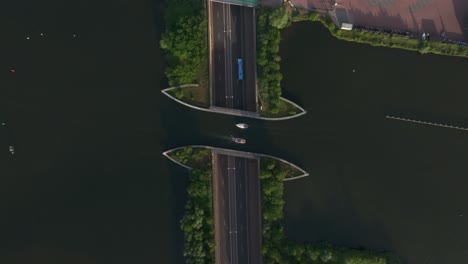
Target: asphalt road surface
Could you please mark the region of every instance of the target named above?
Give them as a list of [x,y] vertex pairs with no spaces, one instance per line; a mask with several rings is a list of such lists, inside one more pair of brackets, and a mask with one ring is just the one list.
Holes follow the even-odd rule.
[[214,177],[217,177],[216,184],[217,200],[214,201],[216,209],[215,210],[218,214],[218,221],[215,222],[215,236],[219,241],[215,242],[217,247],[216,264],[235,264],[239,263],[246,264],[254,264],[261,263],[261,226],[260,203],[260,191],[258,173],[258,160],[217,154],[214,156],[215,167]]
[[[255,67],[256,63],[255,58],[255,12],[253,8],[214,2],[209,2],[212,5],[210,26],[212,27],[212,34],[211,38],[212,44],[212,84],[213,104],[216,106],[256,112],[256,88]],[[243,61],[243,80],[239,80],[239,73],[238,60],[240,57]]]

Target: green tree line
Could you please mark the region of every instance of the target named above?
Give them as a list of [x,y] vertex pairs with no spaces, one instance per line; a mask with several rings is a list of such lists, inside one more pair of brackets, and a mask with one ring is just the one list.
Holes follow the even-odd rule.
[[281,92],[281,85],[282,75],[280,72],[280,65],[281,57],[278,55],[280,42],[280,30],[285,27],[290,23],[287,11],[285,8],[272,9],[268,8],[260,8],[257,13],[257,19],[256,23],[257,33],[257,64],[258,66],[257,77],[260,101],[266,110],[274,114],[279,113],[279,108]]
[[207,41],[207,24],[205,12],[205,1],[201,0],[166,0],[166,10],[165,14],[166,30],[160,41],[160,46],[166,53],[166,58],[168,65],[165,71],[165,74],[171,86],[198,82],[201,76],[206,76],[207,58],[208,54]]
[[189,177],[189,184],[187,188],[187,200],[184,215],[180,222],[182,230],[184,234],[184,256],[187,264],[197,264],[214,263],[214,244],[213,223],[212,200],[212,180],[211,153],[210,149],[186,147],[168,154],[173,158],[183,164],[193,168],[190,172]]
[[181,221],[181,228],[184,234],[184,256],[187,264],[197,264],[214,263],[214,243],[213,224],[212,201],[211,169],[206,169],[204,170],[192,170],[190,173],[190,182],[187,191],[187,201],[184,215]]

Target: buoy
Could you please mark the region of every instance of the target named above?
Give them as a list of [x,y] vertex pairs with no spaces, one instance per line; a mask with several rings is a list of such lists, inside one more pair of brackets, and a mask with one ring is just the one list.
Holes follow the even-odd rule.
[[28,36],[25,38],[28,40],[31,38]]

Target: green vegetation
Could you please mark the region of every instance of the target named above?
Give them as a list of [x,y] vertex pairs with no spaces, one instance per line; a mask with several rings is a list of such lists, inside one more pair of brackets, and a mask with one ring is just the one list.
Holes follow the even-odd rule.
[[188,264],[197,264],[214,263],[214,244],[213,223],[212,200],[212,184],[211,151],[203,148],[195,148],[187,147],[169,154],[170,156],[183,164],[196,169],[191,170],[189,178],[190,182],[187,191],[187,201],[184,215],[181,221],[181,228],[184,233],[184,256]]
[[173,90],[168,90],[168,93],[175,97],[176,98],[183,101],[196,106],[205,108],[209,108],[209,91],[206,86],[197,85],[199,86],[181,87],[177,87]]
[[[166,13],[165,17],[166,25],[166,31],[163,35],[160,42],[161,47],[166,53],[166,58],[168,65],[165,72],[167,78],[170,86],[197,83],[200,89],[208,90],[208,57],[207,26],[205,1],[201,0],[166,0]],[[180,99],[189,101],[194,101],[202,100],[199,104],[206,104],[209,100],[208,96],[209,92],[204,92],[206,96],[194,97],[187,97],[184,93]]]
[[281,59],[278,54],[280,41],[280,30],[285,27],[289,20],[284,8],[274,9],[264,8],[260,8],[257,13],[257,57],[258,71],[257,75],[259,99],[262,105],[263,113],[278,114],[280,111],[279,107],[281,94],[281,84],[282,76],[280,72],[280,63]]
[[192,170],[190,173],[190,183],[187,189],[187,201],[184,215],[181,221],[181,228],[184,233],[184,256],[186,260],[186,263],[197,264],[214,263],[214,243],[213,224],[212,201],[211,169],[205,170]]
[[353,42],[369,44],[373,46],[380,46],[417,51],[423,54],[428,53],[443,55],[464,57],[468,57],[468,47],[466,47],[454,44],[428,41],[424,41],[417,39],[410,39],[395,35],[378,34],[367,32],[362,32],[339,29],[336,25],[330,18],[321,16],[317,13],[299,9],[290,12],[290,19],[292,22],[301,21],[314,21],[321,22],[330,31],[332,35],[339,39]]
[[292,116],[300,113],[304,110],[302,110],[298,108],[294,105],[280,98],[280,100],[278,106],[270,111],[265,111],[265,109],[263,109],[262,116],[265,117],[276,118],[288,116]]
[[184,147],[184,148],[177,150],[173,152],[169,153],[169,156],[179,162],[189,167],[194,168],[200,169],[200,168],[205,170],[208,169],[208,163],[211,167],[211,152],[209,149],[198,147],[193,148],[191,147]]
[[280,65],[281,57],[279,56],[280,34],[281,30],[291,24],[291,10],[284,8],[270,9],[272,8],[260,8],[257,13],[257,58],[258,70],[257,77],[260,102],[262,106],[261,114],[265,117],[284,117],[298,114],[303,111],[288,102],[281,99],[281,85],[282,75],[280,72]]
[[400,263],[399,258],[387,253],[378,253],[355,249],[350,249],[323,244],[300,243],[289,241],[285,238],[282,225],[284,200],[283,199],[283,179],[293,176],[295,172],[287,167],[282,162],[266,158],[262,158],[260,162],[260,169],[262,204],[263,230],[263,246],[262,251],[264,262],[269,264],[298,263],[323,264],[327,263],[334,264],[396,264]]

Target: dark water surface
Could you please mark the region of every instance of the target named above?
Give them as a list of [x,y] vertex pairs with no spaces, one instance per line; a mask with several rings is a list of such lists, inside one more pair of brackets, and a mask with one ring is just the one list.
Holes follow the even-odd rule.
[[[0,3],[0,118],[7,125],[0,128],[0,263],[182,263],[181,240],[178,223],[183,205],[185,179],[182,171],[170,176],[168,164],[160,155],[168,135],[165,125],[168,121],[162,117],[164,107],[170,107],[166,99],[161,96],[162,60],[158,45],[161,23],[161,7],[159,2],[126,0],[101,1],[15,0]],[[16,154],[11,158],[8,152],[8,144],[16,145]],[[10,74],[9,68],[16,68],[16,74]],[[175,180],[178,175],[183,181]]]
[[[284,31],[281,50],[285,95],[303,104],[309,113],[303,118],[292,121],[290,127],[304,130],[284,133],[284,141],[292,145],[288,148],[310,173],[312,177],[285,184],[285,220],[287,237],[302,241],[327,241],[337,244],[395,251],[408,263],[442,264],[447,263],[468,263],[468,171],[468,132],[388,120],[383,117],[389,113],[435,121],[468,124],[468,105],[465,100],[468,96],[468,61],[463,59],[426,55],[398,50],[372,47],[335,40],[320,25],[302,22]],[[315,129],[320,130],[318,134],[309,132]]]
[[[0,263],[80,263],[182,263],[182,234],[179,230],[179,220],[183,213],[187,172],[161,157],[162,150],[189,144],[204,144],[266,153],[286,158],[304,167],[313,176],[286,184],[286,228],[289,238],[299,240],[326,240],[338,244],[394,250],[411,263],[468,263],[468,226],[467,185],[468,133],[385,120],[382,115],[388,111],[468,123],[466,80],[468,69],[466,60],[424,55],[395,50],[375,48],[335,41],[320,27],[309,24],[299,24],[287,30],[282,48],[285,95],[305,106],[309,114],[296,120],[270,123],[192,111],[165,98],[160,92],[163,87],[163,60],[157,44],[163,27],[161,2],[145,0],[129,0],[97,1],[19,0],[0,2],[0,122],[7,122],[7,126],[0,126]],[[234,146],[226,140],[232,134],[245,137],[249,142],[244,146]],[[239,132],[232,125],[237,122],[249,122],[251,130]],[[12,144],[16,146],[16,154],[10,157],[7,147]],[[8,71],[12,68],[18,70],[14,75]]]

